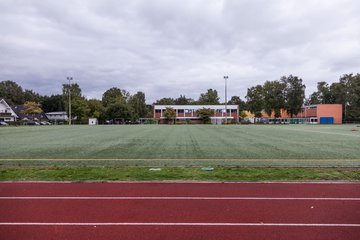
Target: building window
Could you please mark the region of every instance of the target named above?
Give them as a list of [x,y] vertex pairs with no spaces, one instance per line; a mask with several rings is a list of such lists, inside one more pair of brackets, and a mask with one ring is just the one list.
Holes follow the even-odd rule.
[[161,109],[157,109],[156,108],[155,113],[161,113]]
[[178,109],[178,113],[184,113],[184,109]]
[[192,113],[192,109],[185,109],[185,113],[187,114]]

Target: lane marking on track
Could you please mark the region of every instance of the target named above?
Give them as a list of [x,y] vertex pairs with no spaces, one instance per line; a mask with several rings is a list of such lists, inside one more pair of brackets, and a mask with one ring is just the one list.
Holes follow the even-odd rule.
[[314,198],[294,197],[90,197],[86,196],[80,197],[42,197],[38,196],[26,197],[13,197],[7,196],[9,197],[0,197],[0,200],[304,200],[327,201],[360,201],[360,198],[340,198],[334,197],[324,198],[320,198],[312,197]]
[[185,222],[187,223],[177,222],[173,223],[169,222],[161,222],[157,223],[147,222],[88,222],[84,223],[72,222],[0,222],[0,226],[261,226],[284,227],[360,227],[360,224],[334,224],[300,223],[211,223]]

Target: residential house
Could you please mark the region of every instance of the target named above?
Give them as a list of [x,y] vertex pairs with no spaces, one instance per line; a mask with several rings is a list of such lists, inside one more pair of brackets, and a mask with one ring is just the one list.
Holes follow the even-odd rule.
[[6,99],[0,98],[0,121],[8,122],[15,121],[18,119],[18,115],[15,112],[8,104],[5,100]]

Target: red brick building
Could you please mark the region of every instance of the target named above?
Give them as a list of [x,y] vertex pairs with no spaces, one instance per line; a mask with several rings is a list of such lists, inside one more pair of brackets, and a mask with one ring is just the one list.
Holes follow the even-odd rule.
[[275,120],[274,113],[270,116],[263,112],[262,117],[269,120],[269,122],[276,122],[280,121],[283,123],[303,123],[305,122],[313,124],[342,124],[342,104],[318,104],[316,105],[312,105],[304,106],[301,112],[291,118],[291,116],[284,110],[281,111],[281,117],[276,119]]

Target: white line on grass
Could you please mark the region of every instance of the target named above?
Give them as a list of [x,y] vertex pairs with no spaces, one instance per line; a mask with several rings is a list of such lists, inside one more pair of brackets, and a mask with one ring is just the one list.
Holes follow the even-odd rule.
[[214,223],[184,222],[186,223],[178,222],[173,223],[169,222],[161,222],[157,223],[149,222],[87,222],[83,223],[75,222],[0,222],[0,226],[19,226],[23,225],[38,226],[261,226],[284,227],[360,227],[360,224],[338,224],[304,223]]
[[39,197],[41,196],[23,197],[18,196],[16,197],[11,197],[0,197],[0,200],[304,200],[327,201],[360,201],[360,198],[340,198],[334,197],[324,198],[320,198],[312,197],[314,198],[294,197],[90,197],[86,196],[80,197],[68,197],[70,196],[62,197]]

